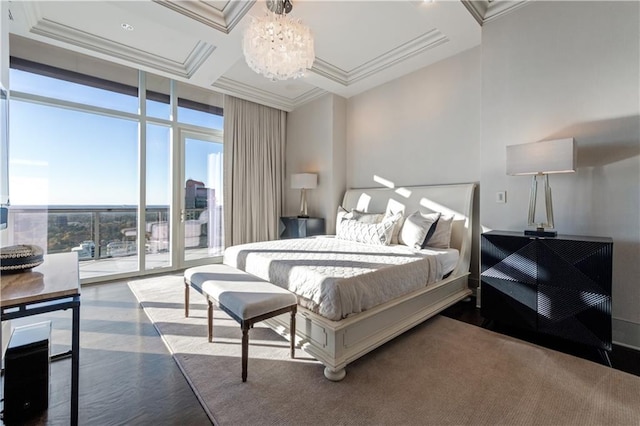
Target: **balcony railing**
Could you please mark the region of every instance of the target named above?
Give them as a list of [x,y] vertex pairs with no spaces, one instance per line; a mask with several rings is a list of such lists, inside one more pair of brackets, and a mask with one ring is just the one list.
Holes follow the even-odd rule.
[[[132,257],[138,253],[138,215],[136,206],[11,206],[9,210],[7,236],[6,240],[7,245],[22,244],[34,244],[46,249],[47,253],[77,252],[81,263],[81,276],[83,262]],[[222,231],[222,216],[221,205],[210,211],[204,208],[187,209],[184,214],[185,238],[185,259],[189,252],[199,252],[202,257],[221,255],[224,246]],[[145,222],[144,245],[148,260],[152,258],[160,259],[159,254],[163,254],[163,261],[155,266],[168,266],[170,223],[168,206],[150,206],[145,209]],[[95,272],[92,276],[100,275]]]

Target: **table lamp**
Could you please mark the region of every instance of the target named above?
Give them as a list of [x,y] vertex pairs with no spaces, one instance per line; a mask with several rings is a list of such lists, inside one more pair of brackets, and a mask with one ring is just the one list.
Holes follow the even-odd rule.
[[291,177],[291,189],[301,189],[300,213],[299,213],[298,217],[304,218],[308,218],[307,208],[306,191],[308,189],[313,189],[317,187],[317,174],[309,173],[303,173],[299,174],[293,174]]
[[[573,138],[561,139],[507,146],[507,159],[506,163],[507,175],[532,175],[529,206],[528,221],[528,226],[535,226],[536,230],[525,230],[523,234],[528,235],[556,237],[558,232],[544,229],[546,228],[553,229],[554,225],[551,189],[549,185],[549,174],[575,172],[576,146]],[[538,179],[544,179],[545,204],[546,208],[546,222],[536,222],[535,215],[538,187]]]

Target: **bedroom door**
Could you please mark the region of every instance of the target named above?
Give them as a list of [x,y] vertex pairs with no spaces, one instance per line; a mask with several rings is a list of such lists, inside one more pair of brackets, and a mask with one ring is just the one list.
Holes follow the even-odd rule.
[[223,147],[221,140],[207,134],[191,131],[181,131],[181,156],[183,164],[181,176],[181,202],[179,236],[181,243],[181,249],[180,262],[184,267],[196,264],[209,262],[212,258],[221,257],[224,247],[222,202],[223,203],[222,183]]

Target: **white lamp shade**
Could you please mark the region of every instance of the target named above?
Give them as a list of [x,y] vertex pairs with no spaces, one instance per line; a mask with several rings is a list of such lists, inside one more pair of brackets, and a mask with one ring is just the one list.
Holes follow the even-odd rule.
[[575,142],[573,138],[562,139],[545,141],[514,145],[507,146],[507,155],[506,168],[507,175],[519,175],[563,173],[574,172],[576,161],[576,151]]
[[293,174],[291,177],[291,188],[296,189],[312,189],[317,187],[317,174],[307,173],[303,173],[301,174]]

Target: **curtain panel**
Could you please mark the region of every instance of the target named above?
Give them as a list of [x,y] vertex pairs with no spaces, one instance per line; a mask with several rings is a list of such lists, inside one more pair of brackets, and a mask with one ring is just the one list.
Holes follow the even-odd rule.
[[224,212],[225,246],[277,239],[279,235],[279,220],[283,207],[284,171],[286,132],[286,112],[226,95],[224,103]]

